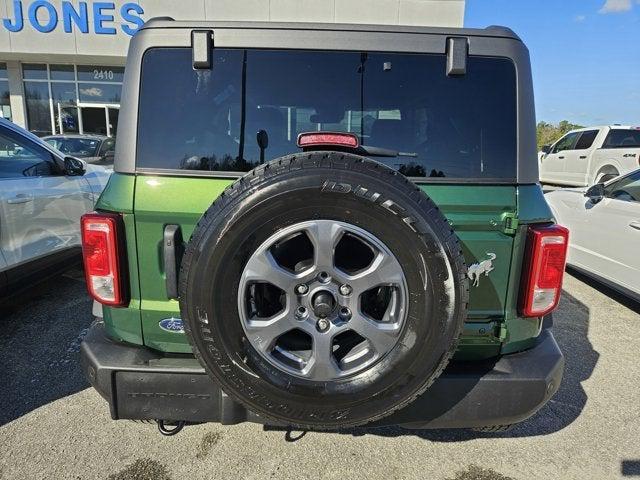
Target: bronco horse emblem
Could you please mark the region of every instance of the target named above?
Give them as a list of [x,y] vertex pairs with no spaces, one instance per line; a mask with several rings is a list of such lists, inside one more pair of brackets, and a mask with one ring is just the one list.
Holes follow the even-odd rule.
[[477,287],[479,286],[480,278],[483,273],[486,276],[488,276],[490,272],[494,270],[493,261],[497,258],[496,254],[492,253],[487,253],[488,259],[481,262],[471,265],[468,270],[468,276],[473,282],[473,286]]

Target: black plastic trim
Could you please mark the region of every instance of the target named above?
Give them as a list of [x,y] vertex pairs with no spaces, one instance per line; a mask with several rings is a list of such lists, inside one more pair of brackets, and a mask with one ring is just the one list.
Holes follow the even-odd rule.
[[[263,423],[258,417],[230,398],[213,382],[193,356],[167,356],[147,348],[114,341],[107,336],[102,322],[95,322],[81,346],[81,362],[83,371],[91,383],[109,403],[112,418],[198,422],[219,422],[225,424],[234,424],[246,421]],[[527,419],[540,409],[555,393],[559,387],[564,369],[564,358],[549,329],[544,329],[532,349],[490,361],[471,363],[452,363],[428,390],[409,406],[375,425],[402,425],[408,428],[473,428],[513,424]]]
[[468,39],[464,37],[452,37],[447,39],[447,76],[461,76],[466,74],[467,70],[468,44]]
[[163,259],[167,297],[170,299],[178,299],[178,273],[184,247],[180,225],[167,225],[164,230],[163,243]]
[[[136,172],[138,175],[159,176],[165,176],[205,178],[237,179],[243,177],[248,172],[219,171],[197,170],[163,169],[153,168],[138,168]],[[414,183],[445,184],[465,184],[514,185],[518,183],[516,178],[463,178],[421,177],[406,177]]]

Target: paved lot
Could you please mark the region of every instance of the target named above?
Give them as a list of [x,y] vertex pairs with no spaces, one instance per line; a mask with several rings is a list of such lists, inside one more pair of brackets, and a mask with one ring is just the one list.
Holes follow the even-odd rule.
[[565,297],[555,318],[555,334],[568,360],[565,378],[558,394],[538,415],[508,433],[496,435],[476,434],[464,431],[405,431],[398,429],[363,430],[338,433],[310,433],[274,431],[250,424],[231,427],[208,425],[189,427],[176,437],[161,437],[153,425],[110,421],[105,403],[82,379],[77,364],[79,342],[91,321],[90,305],[79,272],[50,280],[27,296],[0,307],[0,400],[0,479],[170,479],[311,478],[346,479],[401,478],[479,480],[520,479],[579,479],[640,478],[640,348],[640,307],[571,275],[567,276]]

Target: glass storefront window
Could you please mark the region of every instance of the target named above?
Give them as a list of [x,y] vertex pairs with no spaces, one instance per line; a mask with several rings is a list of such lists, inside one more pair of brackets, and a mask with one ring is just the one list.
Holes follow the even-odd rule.
[[49,96],[49,90],[47,82],[35,82],[25,81],[25,96],[27,115],[28,126],[30,131],[40,136],[48,135],[52,133],[52,125]]
[[76,92],[76,88],[74,83],[65,83],[51,82],[52,97],[55,104],[60,103],[67,105],[75,105],[77,96]]
[[75,83],[65,82],[52,82],[51,85],[54,113],[55,131],[58,133],[76,133],[80,132],[76,98],[77,96]]
[[99,103],[118,104],[120,103],[121,89],[122,88],[121,84],[113,84],[87,83],[79,83],[79,92],[80,102],[93,103]]
[[7,80],[0,80],[0,116],[5,119],[12,120],[11,110],[10,103],[10,98],[9,85]]
[[23,78],[26,80],[48,80],[47,68],[46,64],[23,64]]
[[124,72],[124,67],[102,66],[88,66],[78,66],[78,81],[101,82],[112,82],[119,83],[123,82]]
[[75,71],[73,65],[50,65],[50,70],[51,80],[75,81]]
[[0,117],[7,119],[11,121],[12,119],[10,103],[10,93],[8,79],[8,74],[7,67],[6,63],[0,62]]
[[[23,71],[28,128],[39,136],[54,133],[84,133],[95,132],[112,136],[116,134],[118,111],[121,95],[124,67],[87,65],[41,64],[22,64]],[[0,88],[2,79],[0,69]]]
[[119,116],[119,108],[110,108],[108,109],[109,119],[109,125],[111,133],[111,135],[115,137],[117,134],[117,128]]
[[78,115],[78,107],[72,107],[59,105],[57,111],[55,112],[56,132],[61,134],[64,133],[80,133],[80,127]]

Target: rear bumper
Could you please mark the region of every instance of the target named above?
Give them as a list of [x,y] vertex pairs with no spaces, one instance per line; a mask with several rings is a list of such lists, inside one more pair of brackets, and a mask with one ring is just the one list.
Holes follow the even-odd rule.
[[[190,356],[166,356],[147,348],[116,342],[107,337],[102,322],[93,325],[81,346],[81,361],[83,370],[91,383],[109,404],[112,418],[199,422],[219,422],[225,424],[234,424],[246,421],[262,422],[260,418],[227,396],[208,376],[196,360]],[[564,369],[564,359],[550,330],[543,330],[535,347],[524,352],[504,356],[493,362],[451,364],[432,386],[411,405],[378,423],[377,425],[402,425],[409,428],[471,428],[513,424],[527,419],[540,409],[558,389]]]

